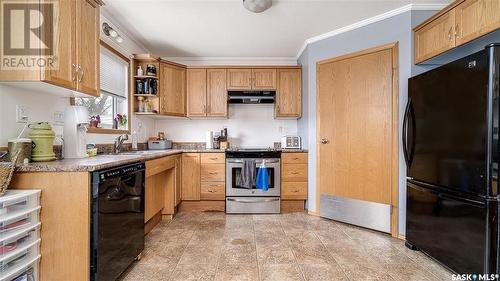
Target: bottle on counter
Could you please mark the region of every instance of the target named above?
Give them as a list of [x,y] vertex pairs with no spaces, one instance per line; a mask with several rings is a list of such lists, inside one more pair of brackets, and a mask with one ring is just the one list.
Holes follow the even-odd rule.
[[138,139],[137,132],[134,130],[132,133],[132,150],[138,150]]

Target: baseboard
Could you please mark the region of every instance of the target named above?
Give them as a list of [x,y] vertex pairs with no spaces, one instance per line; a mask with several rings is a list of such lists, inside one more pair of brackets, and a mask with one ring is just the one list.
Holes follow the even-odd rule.
[[399,234],[397,238],[402,240],[406,241],[406,239],[405,235],[403,235]]
[[319,217],[320,216],[319,212],[315,211],[307,211],[309,215],[315,216]]
[[160,223],[162,219],[162,215],[161,211],[156,214],[150,219],[145,223],[145,227],[144,232],[145,235],[149,233],[152,230]]
[[211,211],[224,212],[225,210],[225,201],[211,201],[205,200],[207,201],[182,201],[179,206],[178,209],[179,212],[202,212]]

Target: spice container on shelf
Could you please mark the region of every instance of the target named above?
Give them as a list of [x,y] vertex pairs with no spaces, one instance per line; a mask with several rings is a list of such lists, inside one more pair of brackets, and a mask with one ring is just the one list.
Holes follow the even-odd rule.
[[145,102],[144,97],[137,97],[138,105],[138,112],[145,112]]

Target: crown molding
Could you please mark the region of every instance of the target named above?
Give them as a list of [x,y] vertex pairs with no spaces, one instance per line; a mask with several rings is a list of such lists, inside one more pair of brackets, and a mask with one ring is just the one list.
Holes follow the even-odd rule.
[[420,11],[424,10],[435,11],[445,8],[449,4],[409,4],[396,9],[394,9],[389,11],[375,16],[331,31],[323,34],[306,39],[302,46],[297,54],[296,58],[297,61],[309,44],[329,38],[337,35],[357,29],[383,20],[402,14],[409,11]]
[[265,66],[268,65],[297,65],[297,61],[296,57],[162,57],[162,59],[182,64],[189,66],[198,66],[209,65],[213,66],[220,65],[228,66],[232,65],[236,66],[241,65],[246,65],[250,66],[255,65]]

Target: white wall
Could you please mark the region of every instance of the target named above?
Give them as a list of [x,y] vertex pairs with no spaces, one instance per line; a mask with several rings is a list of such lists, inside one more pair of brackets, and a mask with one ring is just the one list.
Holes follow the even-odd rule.
[[164,131],[169,138],[177,142],[205,142],[205,131],[219,131],[225,127],[228,129],[231,145],[247,147],[272,147],[274,142],[280,141],[281,136],[288,134],[297,134],[297,121],[289,119],[274,119],[274,105],[269,104],[265,105],[260,105],[229,105],[229,119],[172,119],[156,120],[156,131]]

